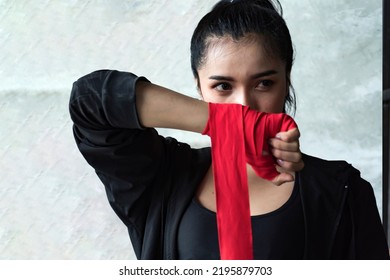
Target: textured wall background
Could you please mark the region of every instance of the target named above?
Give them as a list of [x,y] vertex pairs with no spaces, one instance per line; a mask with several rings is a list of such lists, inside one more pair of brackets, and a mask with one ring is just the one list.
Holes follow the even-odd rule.
[[[134,259],[126,229],[107,204],[103,186],[79,153],[74,143],[67,106],[72,82],[79,77],[96,69],[109,68],[132,71],[155,82],[192,96],[197,96],[190,69],[188,48],[191,34],[200,17],[208,11],[215,2],[206,0],[176,1],[128,1],[116,0],[110,1],[0,0],[0,220],[0,259]],[[304,152],[329,159],[345,159],[361,170],[362,176],[373,184],[379,205],[381,198],[381,1],[349,0],[281,0],[297,52],[292,76],[298,99],[297,121],[301,131],[301,148]],[[194,134],[161,129],[163,134],[170,134],[181,140],[190,142],[195,146],[206,145],[209,140]]]

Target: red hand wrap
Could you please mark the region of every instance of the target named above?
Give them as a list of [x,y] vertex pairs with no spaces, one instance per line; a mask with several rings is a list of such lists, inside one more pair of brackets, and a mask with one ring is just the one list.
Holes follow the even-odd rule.
[[289,130],[297,126],[293,119],[285,114],[270,114],[251,110],[247,107],[237,104],[217,104],[209,103],[209,119],[203,134],[210,135],[212,144],[212,160],[216,197],[219,244],[221,259],[241,260],[246,259],[253,259],[252,233],[250,211],[246,163],[250,164],[259,176],[268,180],[272,180],[279,174],[275,167],[275,161],[270,152],[268,156],[262,156],[263,150],[269,151],[268,139],[274,137],[279,132]]

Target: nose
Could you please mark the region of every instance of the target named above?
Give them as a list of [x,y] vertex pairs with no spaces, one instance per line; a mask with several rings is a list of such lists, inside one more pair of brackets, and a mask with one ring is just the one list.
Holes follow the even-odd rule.
[[246,88],[239,90],[236,93],[236,98],[235,103],[242,104],[240,105],[248,106],[252,109],[258,110],[256,109],[258,109],[252,93],[249,89],[244,89]]

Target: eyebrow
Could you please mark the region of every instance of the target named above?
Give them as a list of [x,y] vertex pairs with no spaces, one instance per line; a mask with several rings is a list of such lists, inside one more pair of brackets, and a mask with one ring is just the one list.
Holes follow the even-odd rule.
[[[266,76],[268,76],[273,75],[279,73],[275,70],[269,70],[267,71],[266,71],[252,75],[250,77],[251,80],[259,78]],[[234,81],[234,79],[233,77],[217,75],[213,75],[208,78],[210,79],[220,81]]]

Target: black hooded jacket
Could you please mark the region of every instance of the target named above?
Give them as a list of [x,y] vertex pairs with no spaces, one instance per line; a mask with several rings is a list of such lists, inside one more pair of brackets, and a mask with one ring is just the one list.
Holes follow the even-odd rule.
[[[211,164],[211,153],[210,148],[195,149],[172,138],[160,136],[154,128],[142,128],[138,120],[135,102],[135,85],[138,80],[148,81],[131,73],[107,70],[100,70],[83,77],[74,83],[70,100],[70,113],[74,124],[73,129],[77,146],[87,161],[95,170],[105,187],[108,199],[113,209],[128,229],[135,253],[138,259],[177,259],[177,230],[183,213],[194,196],[196,190]],[[305,166],[303,170],[297,173],[304,216],[305,230],[304,259],[389,259],[388,247],[371,185],[360,177],[360,172],[344,161],[326,161],[303,154]]]

